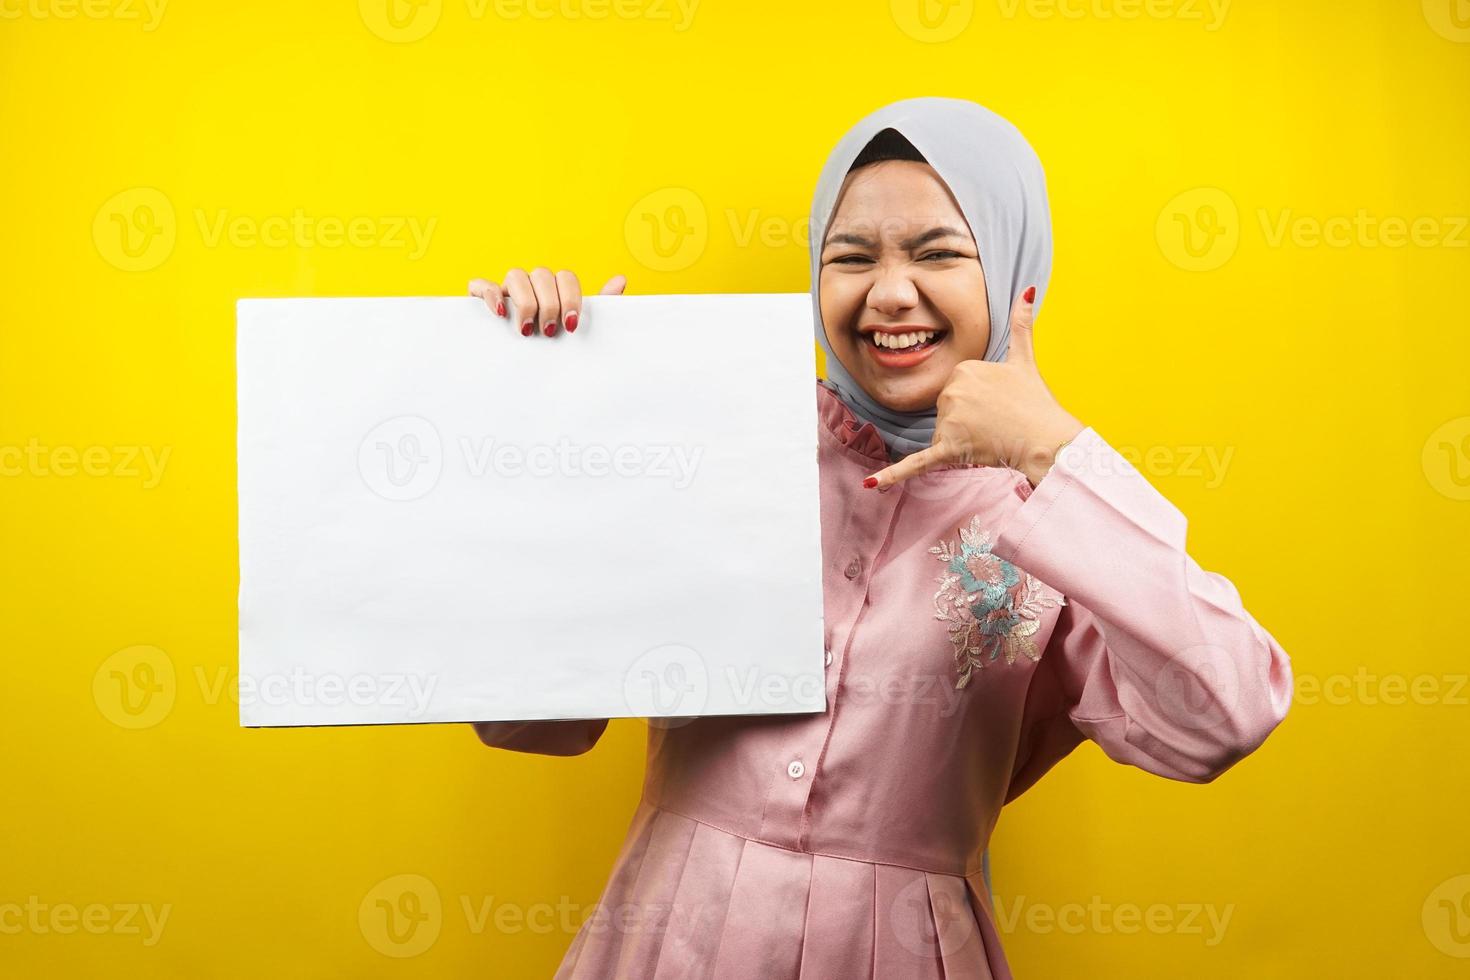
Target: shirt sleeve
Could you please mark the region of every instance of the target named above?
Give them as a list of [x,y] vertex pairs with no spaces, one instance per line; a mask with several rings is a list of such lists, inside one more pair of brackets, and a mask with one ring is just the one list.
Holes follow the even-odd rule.
[[1048,745],[1064,754],[1084,736],[1096,742],[1110,758],[1174,780],[1208,783],[1256,749],[1285,717],[1294,688],[1289,657],[1244,608],[1236,587],[1223,575],[1203,570],[1185,551],[1187,518],[1089,426],[1064,447],[1052,467],[998,533],[992,552],[1065,595],[1066,601],[1038,668],[1040,698],[1052,704],[1027,706],[1040,719],[1026,740],[1044,752]]
[[556,756],[570,756],[584,754],[597,743],[608,725],[608,719],[590,719],[586,720],[544,720],[513,722],[486,722],[472,723],[481,741],[488,746],[522,752]]

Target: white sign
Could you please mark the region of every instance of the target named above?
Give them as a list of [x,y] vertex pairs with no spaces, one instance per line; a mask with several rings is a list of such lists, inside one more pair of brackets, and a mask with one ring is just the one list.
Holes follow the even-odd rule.
[[242,726],[280,726],[783,713],[825,711],[815,375],[809,295],[589,296],[576,334],[526,337],[473,298],[241,300],[237,312],[240,666]]

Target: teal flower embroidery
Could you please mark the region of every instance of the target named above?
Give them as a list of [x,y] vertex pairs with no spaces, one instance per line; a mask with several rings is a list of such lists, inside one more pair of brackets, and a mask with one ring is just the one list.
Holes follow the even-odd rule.
[[962,689],[970,682],[972,671],[1004,653],[1007,665],[1013,664],[1020,653],[1035,662],[1041,658],[1034,637],[1038,630],[1043,609],[1065,604],[1065,598],[1007,561],[993,554],[989,532],[981,527],[978,514],[960,531],[958,547],[945,540],[928,550],[947,566],[934,597],[936,618],[947,622],[959,677],[955,688]]

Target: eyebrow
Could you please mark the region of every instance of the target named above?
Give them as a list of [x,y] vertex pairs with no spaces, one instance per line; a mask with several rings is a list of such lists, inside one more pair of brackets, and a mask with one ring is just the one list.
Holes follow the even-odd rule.
[[[963,237],[964,233],[947,225],[933,228],[900,242],[900,249],[912,250],[935,239],[947,237]],[[850,244],[868,248],[875,248],[876,242],[861,235],[850,233],[840,233],[828,238],[824,247],[839,244]]]

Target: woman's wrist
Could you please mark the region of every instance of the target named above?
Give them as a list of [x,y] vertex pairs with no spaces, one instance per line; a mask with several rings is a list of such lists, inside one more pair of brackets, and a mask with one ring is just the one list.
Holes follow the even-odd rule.
[[1034,489],[1054,464],[1061,449],[1087,427],[1069,414],[1045,427],[1034,439],[1019,468]]

